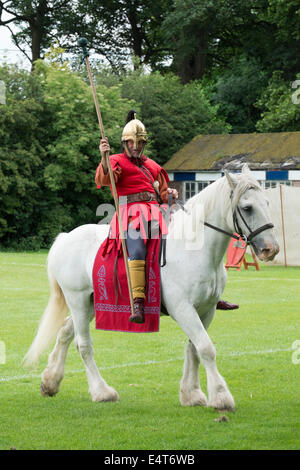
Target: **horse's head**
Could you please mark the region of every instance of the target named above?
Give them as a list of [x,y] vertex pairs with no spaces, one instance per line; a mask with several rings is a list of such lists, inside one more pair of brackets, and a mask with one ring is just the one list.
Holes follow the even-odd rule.
[[279,251],[279,246],[274,233],[273,225],[271,222],[270,212],[268,207],[269,203],[258,182],[256,181],[246,163],[242,168],[242,173],[237,175],[226,173],[227,180],[231,189],[231,201],[232,205],[234,230],[240,234],[245,236],[252,245],[256,254],[261,261],[270,261],[276,256]]

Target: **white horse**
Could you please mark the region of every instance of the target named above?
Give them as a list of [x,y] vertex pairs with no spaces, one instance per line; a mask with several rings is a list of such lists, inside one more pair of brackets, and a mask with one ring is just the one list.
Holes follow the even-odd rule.
[[[162,301],[168,313],[179,325],[189,338],[185,353],[184,369],[180,387],[180,401],[183,406],[206,405],[221,410],[234,410],[234,400],[225,381],[217,369],[215,348],[207,333],[207,329],[213,318],[217,302],[220,298],[226,284],[226,272],[223,261],[230,240],[229,236],[204,226],[204,244],[197,247],[197,236],[193,241],[193,248],[188,250],[185,238],[171,237],[180,224],[195,221],[195,210],[201,205],[204,209],[205,221],[229,232],[234,233],[233,212],[238,208],[242,217],[238,216],[238,222],[245,235],[270,222],[268,204],[263,192],[248,168],[244,167],[240,175],[226,175],[210,185],[186,203],[185,208],[188,213],[177,210],[170,225],[166,251],[167,264],[161,269],[162,287]],[[118,393],[104,381],[94,361],[89,325],[94,316],[92,269],[97,250],[108,234],[108,226],[93,224],[80,226],[69,233],[61,233],[56,239],[49,252],[48,259],[48,273],[51,291],[49,301],[39,326],[37,334],[24,360],[24,365],[31,366],[36,365],[40,355],[57,336],[55,347],[49,356],[48,364],[42,375],[41,393],[50,396],[57,393],[64,374],[64,368],[68,348],[73,338],[85,366],[90,394],[93,401],[115,401],[119,399]],[[267,261],[273,259],[279,250],[272,228],[267,228],[252,239],[254,248],[260,260]],[[200,361],[206,370],[208,399],[201,389],[198,374]]]

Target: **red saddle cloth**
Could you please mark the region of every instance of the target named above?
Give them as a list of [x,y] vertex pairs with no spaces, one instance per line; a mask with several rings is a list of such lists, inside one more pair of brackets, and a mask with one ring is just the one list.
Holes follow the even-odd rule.
[[102,244],[98,251],[94,262],[93,271],[94,300],[96,329],[104,330],[128,332],[155,332],[159,331],[159,322],[161,306],[160,268],[158,263],[160,239],[149,239],[147,247],[146,272],[145,324],[138,324],[129,322],[129,318],[131,314],[131,310],[127,280],[123,254],[116,240],[108,238]]
[[[247,247],[247,243],[241,238],[243,237],[239,237],[239,240],[232,238],[228,247],[227,254],[227,259],[226,266],[233,267],[239,264],[242,260],[245,254]],[[236,233],[233,234],[235,235],[240,236]]]

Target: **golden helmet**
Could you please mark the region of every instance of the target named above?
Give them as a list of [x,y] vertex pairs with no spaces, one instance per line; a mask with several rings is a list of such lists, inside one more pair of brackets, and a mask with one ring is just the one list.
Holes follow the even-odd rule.
[[136,150],[138,149],[138,143],[141,141],[145,142],[143,148],[147,142],[147,133],[144,124],[140,120],[136,119],[136,115],[135,111],[131,111],[128,113],[127,122],[122,133],[122,142],[126,149],[126,143],[128,140],[132,140],[134,144],[133,148]]

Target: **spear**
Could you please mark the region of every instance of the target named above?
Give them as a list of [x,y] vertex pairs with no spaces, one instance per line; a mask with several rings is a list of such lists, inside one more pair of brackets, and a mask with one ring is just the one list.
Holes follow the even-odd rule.
[[[107,164],[112,190],[119,226],[119,230],[125,266],[130,300],[131,310],[132,314],[134,314],[134,304],[131,283],[129,272],[128,258],[123,227],[120,215],[119,204],[113,172],[110,161],[109,155],[106,152],[105,157]],[[96,110],[99,126],[100,131],[102,139],[106,138],[99,104],[93,79],[90,65],[88,57],[89,57],[89,53],[86,47],[88,43],[87,38],[80,38],[77,42],[78,46],[82,48],[83,55],[86,65],[90,82]]]

